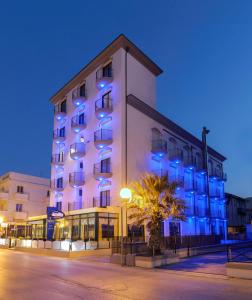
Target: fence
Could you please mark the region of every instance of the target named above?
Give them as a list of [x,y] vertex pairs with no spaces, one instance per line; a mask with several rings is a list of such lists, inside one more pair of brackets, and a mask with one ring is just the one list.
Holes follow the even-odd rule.
[[252,241],[250,242],[245,242],[237,244],[234,244],[227,247],[227,261],[230,262],[241,262],[252,263]]

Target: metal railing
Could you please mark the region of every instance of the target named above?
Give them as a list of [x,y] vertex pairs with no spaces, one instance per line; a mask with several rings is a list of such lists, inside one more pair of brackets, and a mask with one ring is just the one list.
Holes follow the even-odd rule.
[[247,241],[249,242],[244,242],[227,246],[227,261],[230,262],[250,263],[252,263],[252,241]]
[[111,111],[113,107],[112,105],[112,101],[109,95],[108,97],[104,97],[99,99],[95,102],[95,111],[98,111],[104,109],[109,110]]
[[73,100],[79,98],[79,97],[84,98],[86,97],[86,88],[85,86],[81,88],[79,87],[77,88],[72,91],[72,98]]
[[168,170],[162,169],[155,169],[157,170],[152,170],[152,172],[155,176],[156,175],[160,177],[165,177],[163,176],[168,177]]
[[112,66],[107,66],[103,67],[97,70],[96,75],[96,81],[98,81],[104,78],[112,78],[113,76]]
[[77,202],[79,201],[68,203],[68,211],[83,209],[83,202],[81,201]]
[[93,207],[106,207],[111,205],[111,197],[93,197]]
[[168,152],[169,156],[169,160],[172,161],[179,162],[183,161],[183,150],[178,148],[174,148],[176,149],[170,149]]
[[111,162],[104,164],[102,164],[101,162],[99,163],[94,164],[93,173],[95,175],[105,173],[110,173],[112,172],[111,167]]
[[155,139],[157,140],[152,140],[152,147],[151,151],[154,153],[160,153],[162,154],[167,153],[167,141],[163,139]]
[[80,186],[84,185],[85,181],[84,177],[84,173],[82,172],[73,172],[69,174],[69,184],[73,186]]
[[64,154],[62,153],[56,153],[58,154],[53,154],[51,158],[51,163],[59,164],[63,164],[64,162]]
[[67,104],[63,105],[61,103],[54,106],[54,114],[61,113],[67,113],[67,109],[66,105]]
[[57,129],[53,131],[53,137],[54,139],[61,138],[65,138],[66,134],[65,136],[65,130]]
[[71,126],[74,127],[81,125],[81,126],[85,126],[86,124],[86,118],[85,114],[83,118],[81,117],[79,116],[81,115],[76,115],[72,117],[71,122]]

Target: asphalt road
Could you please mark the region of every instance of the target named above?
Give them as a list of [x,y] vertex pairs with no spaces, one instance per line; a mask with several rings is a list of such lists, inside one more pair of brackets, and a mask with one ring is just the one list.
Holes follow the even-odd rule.
[[47,300],[78,299],[134,299],[138,300],[151,299],[168,299],[177,300],[184,299],[188,300],[193,299],[240,299],[252,299],[252,281],[246,280],[210,278],[181,275],[174,274],[169,271],[160,269],[150,270],[145,270],[138,268],[123,267],[116,265],[109,264],[105,259],[94,257],[87,257],[80,259],[66,259],[41,256],[2,249],[0,252],[0,300],[39,300],[43,299]]

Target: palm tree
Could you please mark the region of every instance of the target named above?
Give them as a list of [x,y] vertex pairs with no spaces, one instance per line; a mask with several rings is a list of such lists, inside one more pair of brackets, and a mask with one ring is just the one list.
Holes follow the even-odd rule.
[[184,201],[175,197],[176,189],[179,183],[173,182],[170,183],[167,176],[159,176],[151,174],[146,174],[138,181],[132,182],[130,186],[132,191],[132,199],[127,205],[129,209],[129,219],[131,219],[135,225],[141,225],[146,224],[150,234],[149,245],[154,255],[156,250],[160,251],[161,241],[161,226],[162,222],[170,217],[179,220],[186,220],[184,213],[185,208]]

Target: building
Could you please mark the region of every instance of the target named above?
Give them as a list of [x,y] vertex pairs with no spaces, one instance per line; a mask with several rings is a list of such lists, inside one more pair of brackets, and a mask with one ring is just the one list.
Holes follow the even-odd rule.
[[52,191],[49,205],[56,207],[64,212],[66,217],[56,223],[55,238],[67,238],[77,240],[100,240],[119,235],[126,235],[127,229],[125,221],[121,230],[120,220],[121,204],[119,196],[120,189],[139,177],[146,171],[158,174],[168,174],[171,181],[177,181],[181,184],[176,194],[185,199],[188,206],[186,213],[188,217],[187,222],[165,221],[164,228],[164,235],[180,235],[219,234],[226,237],[226,225],[224,185],[226,177],[222,170],[225,157],[179,126],[156,110],[156,79],[163,71],[135,45],[124,36],[120,35],[55,94],[50,100],[55,107],[52,155],[51,182]]
[[50,180],[48,179],[32,176],[14,172],[10,172],[0,176],[0,236],[10,236],[23,236],[28,235],[25,226],[29,217],[44,214],[49,203],[50,184]]

